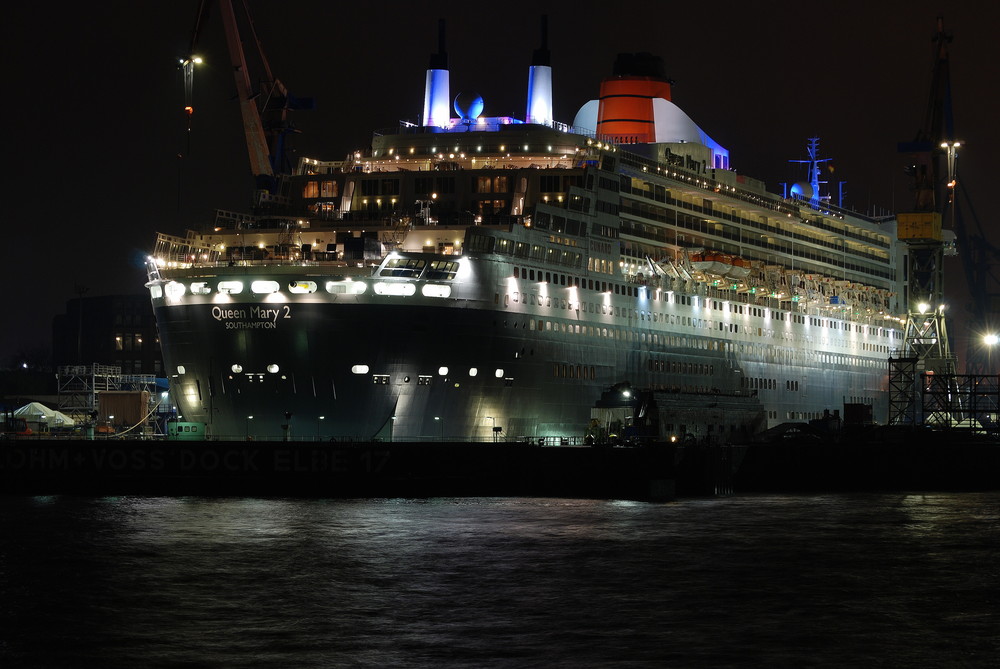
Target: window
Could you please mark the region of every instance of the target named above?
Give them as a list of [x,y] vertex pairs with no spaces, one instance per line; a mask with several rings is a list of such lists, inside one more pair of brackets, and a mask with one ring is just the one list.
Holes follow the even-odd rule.
[[431,261],[424,278],[430,280],[450,280],[454,279],[458,269],[459,263],[452,261]]
[[419,177],[414,179],[414,194],[418,196],[424,196],[430,194],[433,190],[433,177]]
[[424,260],[408,258],[394,258],[387,261],[382,269],[379,273],[380,276],[385,276],[414,278],[418,277],[426,264]]
[[561,190],[560,177],[555,175],[547,175],[539,177],[539,190],[542,192],[557,192]]

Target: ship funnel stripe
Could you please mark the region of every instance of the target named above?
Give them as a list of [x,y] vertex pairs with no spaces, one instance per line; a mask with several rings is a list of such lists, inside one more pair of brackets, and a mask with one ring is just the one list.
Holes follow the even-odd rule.
[[656,98],[656,96],[650,95],[626,94],[608,94],[606,95],[601,95],[599,99],[604,100],[614,98],[633,98],[651,100]]
[[616,122],[631,123],[639,123],[652,124],[655,122],[653,120],[645,119],[623,118],[607,118],[602,120],[602,123],[612,123]]

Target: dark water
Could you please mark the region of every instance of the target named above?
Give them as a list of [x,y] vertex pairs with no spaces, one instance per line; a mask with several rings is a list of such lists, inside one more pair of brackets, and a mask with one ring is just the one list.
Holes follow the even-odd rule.
[[1000,494],[761,496],[681,501],[669,504],[541,499],[291,500],[172,498],[0,498],[0,667],[789,667],[999,667],[1000,659]]

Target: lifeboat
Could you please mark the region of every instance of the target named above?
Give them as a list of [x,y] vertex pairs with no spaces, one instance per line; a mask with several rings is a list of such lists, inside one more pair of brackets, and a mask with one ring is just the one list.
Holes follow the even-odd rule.
[[726,276],[736,279],[745,279],[749,274],[751,269],[751,265],[749,261],[737,256],[732,256],[730,259],[730,266],[727,272]]
[[709,251],[708,252],[696,253],[690,256],[692,266],[696,271],[721,276],[726,276],[732,265],[730,257],[720,253]]

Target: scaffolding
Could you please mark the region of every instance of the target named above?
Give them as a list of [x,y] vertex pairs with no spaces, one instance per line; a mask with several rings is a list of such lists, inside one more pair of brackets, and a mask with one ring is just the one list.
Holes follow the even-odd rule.
[[100,392],[122,390],[122,375],[120,366],[95,364],[88,365],[61,366],[57,368],[58,376],[58,398],[59,410],[80,422],[87,423],[95,418],[98,407],[97,396]]
[[99,410],[99,395],[103,392],[146,392],[149,399],[147,409],[148,417],[141,429],[141,433],[155,432],[156,421],[155,410],[160,398],[156,385],[156,376],[147,374],[123,375],[120,366],[93,363],[89,365],[58,366],[58,403],[60,411],[68,415],[81,424],[91,424],[96,420]]
[[889,425],[917,425],[917,364],[919,359],[915,357],[889,357]]
[[994,438],[998,438],[998,417],[1000,413],[1000,375],[965,375],[936,373],[932,370],[924,371],[918,368],[921,361],[918,357],[889,357],[889,424],[911,426],[924,425],[939,428],[962,428]]
[[921,375],[923,423],[937,427],[954,428],[965,428],[977,433],[996,438],[998,434],[997,418],[1000,405],[1000,375],[947,375],[926,373]]

